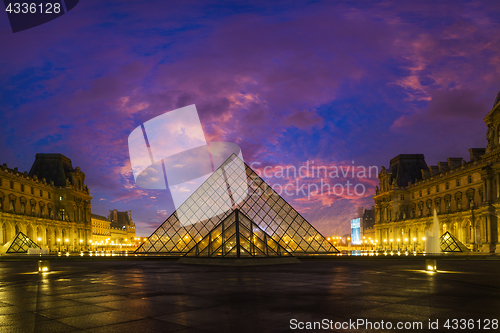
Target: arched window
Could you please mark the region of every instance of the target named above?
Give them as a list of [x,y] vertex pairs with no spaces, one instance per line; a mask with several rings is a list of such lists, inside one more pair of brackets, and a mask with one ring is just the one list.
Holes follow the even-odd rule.
[[2,226],[2,244],[4,244],[8,242],[7,227],[5,223]]

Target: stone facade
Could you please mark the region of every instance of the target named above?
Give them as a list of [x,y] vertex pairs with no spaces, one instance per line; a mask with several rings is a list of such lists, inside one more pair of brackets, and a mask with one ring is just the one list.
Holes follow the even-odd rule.
[[52,251],[61,250],[75,251],[86,248],[91,235],[90,229],[91,196],[88,189],[85,185],[85,174],[78,168],[73,168],[70,159],[60,154],[37,154],[30,172],[19,172],[17,168],[9,169],[5,163],[0,168],[0,244],[4,244],[12,238],[20,231],[24,233],[44,248],[48,248]]
[[102,242],[104,243],[111,238],[111,223],[107,217],[102,216],[95,214],[91,214],[91,239],[93,244],[99,244]]
[[437,166],[427,166],[423,154],[401,154],[392,159],[388,169],[383,167],[379,175],[379,185],[374,196],[375,204],[375,236],[381,249],[395,249],[425,251],[425,234],[432,228],[434,210],[439,220],[440,234],[449,231],[473,251],[492,252],[500,252],[497,246],[499,227],[496,216],[500,213],[500,101],[497,95],[494,106],[484,120],[489,128],[486,135],[488,143],[486,148],[469,148],[470,161],[466,162],[461,158],[449,158],[444,162],[439,162]]

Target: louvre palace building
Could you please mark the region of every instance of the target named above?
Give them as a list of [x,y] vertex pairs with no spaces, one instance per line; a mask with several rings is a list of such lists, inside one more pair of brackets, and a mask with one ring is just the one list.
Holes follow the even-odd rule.
[[425,251],[425,242],[426,232],[432,231],[435,212],[439,221],[439,236],[448,231],[472,251],[478,251],[487,253],[500,252],[500,246],[497,247],[499,228],[498,215],[500,211],[500,92],[495,99],[493,108],[484,119],[487,125],[487,148],[469,148],[470,160],[465,162],[462,158],[448,158],[434,166],[427,166],[423,154],[402,154],[391,159],[389,168],[382,167],[379,177],[379,185],[374,196],[375,204],[375,236],[381,249],[393,249]]
[[[88,188],[85,184],[85,175],[79,167],[73,168],[71,160],[62,154],[36,154],[36,158],[29,172],[21,172],[16,168],[10,170],[5,163],[0,168],[0,246],[7,243],[16,236],[19,232],[23,233],[43,248],[47,248],[51,251],[77,251],[89,249],[91,242],[101,231],[92,227],[91,204],[91,196]],[[135,226],[130,219],[129,224],[135,237]]]

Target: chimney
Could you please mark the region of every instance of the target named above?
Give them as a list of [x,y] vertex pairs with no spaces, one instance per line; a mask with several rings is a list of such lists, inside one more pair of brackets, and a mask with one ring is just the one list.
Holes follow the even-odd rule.
[[449,163],[447,162],[438,162],[439,172],[445,172],[449,170],[450,169],[449,167]]
[[486,149],[484,148],[471,148],[469,149],[470,157],[470,161],[475,161],[480,159],[485,153]]
[[447,159],[449,168],[454,168],[459,167],[463,164],[462,163],[463,158],[449,158]]
[[422,169],[421,168],[422,175],[422,179],[425,179],[430,178],[431,174],[430,170]]

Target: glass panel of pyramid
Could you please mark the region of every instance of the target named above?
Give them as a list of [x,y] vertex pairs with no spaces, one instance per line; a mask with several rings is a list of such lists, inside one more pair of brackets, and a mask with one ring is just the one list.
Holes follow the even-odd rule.
[[0,253],[27,253],[29,248],[36,248],[40,249],[40,246],[35,243],[31,239],[21,232],[19,232],[13,239],[8,242],[0,249]]
[[470,252],[470,250],[454,236],[449,232],[447,230],[440,238],[440,246],[442,251],[445,252]]
[[[264,242],[269,246],[281,246],[292,254],[330,254],[339,252],[336,248],[246,164],[233,154],[171,215],[152,234],[136,251],[136,253],[153,253],[178,256],[187,253],[194,245],[202,240],[214,227],[218,225],[232,213],[234,209],[238,209],[270,237]],[[223,190],[228,191],[228,195],[233,207],[227,211],[227,202],[218,194]],[[183,214],[182,221],[188,221],[192,224],[187,225],[178,218],[178,214]],[[241,176],[242,165],[246,179]],[[212,207],[208,213],[208,207]]]
[[[292,255],[276,242],[238,209],[235,209],[199,242],[188,252],[184,255],[190,257],[222,257],[231,258],[254,257],[273,257],[290,256]],[[268,237],[270,241],[268,244]]]

